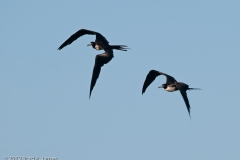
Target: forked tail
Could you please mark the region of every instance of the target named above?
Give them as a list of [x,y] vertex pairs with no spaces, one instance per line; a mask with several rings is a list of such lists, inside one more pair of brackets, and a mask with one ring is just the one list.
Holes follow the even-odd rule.
[[199,88],[188,88],[188,90],[202,90]]
[[127,49],[131,49],[127,47],[129,46],[123,45],[111,45],[112,49],[120,50],[123,51],[127,51]]

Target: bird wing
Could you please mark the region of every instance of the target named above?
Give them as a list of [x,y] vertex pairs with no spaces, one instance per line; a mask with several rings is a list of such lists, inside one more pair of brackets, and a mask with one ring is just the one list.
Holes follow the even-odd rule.
[[174,80],[176,79],[171,76],[164,73],[161,74],[164,75],[165,75],[167,79],[166,82],[166,84],[173,84],[178,81]]
[[59,50],[60,50],[66,46],[69,45],[74,41],[80,37],[86,34],[93,35],[98,35],[99,33],[94,31],[83,29],[81,29],[79,30],[68,38],[58,49]]
[[142,94],[146,91],[147,87],[154,81],[156,77],[160,75],[158,71],[154,70],[150,70],[147,76],[146,77],[145,81],[144,82],[142,90]]
[[188,87],[189,86],[184,83],[179,82],[175,82],[175,84],[179,90],[183,98],[185,103],[190,117],[191,117],[190,114],[190,109],[191,109],[187,95],[186,90],[187,92]]
[[[104,64],[106,64],[114,57],[109,56],[105,51],[105,53],[97,55],[96,55],[94,68],[93,69],[92,77],[91,81],[90,90],[89,98],[91,97],[91,93],[93,89],[100,74],[101,68]],[[112,52],[112,50],[111,50],[107,52]]]
[[109,43],[105,37],[99,33],[96,33],[96,37],[95,42],[97,43],[101,43],[105,44],[105,45]]
[[148,75],[147,75],[143,85],[142,92],[142,94],[146,91],[147,87],[154,81],[157,76],[162,75],[166,76],[167,80],[167,82],[165,83],[170,84],[175,84],[173,83],[177,81],[172,77],[162,72],[156,71],[157,70],[152,70],[150,71],[149,71]]

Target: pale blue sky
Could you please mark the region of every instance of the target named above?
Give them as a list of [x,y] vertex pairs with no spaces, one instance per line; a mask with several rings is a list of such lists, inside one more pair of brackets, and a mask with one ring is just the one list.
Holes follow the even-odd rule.
[[[0,32],[0,131],[0,157],[9,156],[21,156],[56,157],[60,160],[76,159],[81,160],[189,160],[228,160],[240,160],[240,137],[239,120],[240,108],[239,103],[240,88],[238,84],[240,63],[240,23],[239,19],[240,11],[240,1],[228,1],[218,0],[200,1],[180,0],[164,1],[159,0],[142,2],[124,0],[120,1],[91,1],[87,0],[63,1],[49,1],[43,0],[38,2],[24,1],[0,1],[0,8],[1,27]],[[111,44],[122,44],[127,45],[132,49],[127,52],[115,51],[113,60],[103,67],[99,78],[89,100],[88,95],[95,55],[103,52],[94,50],[86,45],[95,40],[95,36],[83,36],[61,51],[57,49],[67,38],[81,28],[97,31],[104,35]],[[165,82],[165,77],[158,77],[149,87],[143,96],[141,92],[142,86],[147,74],[152,69],[159,70],[175,77],[178,81],[187,83],[191,87],[202,88],[200,91],[188,91],[188,97],[190,102],[192,119],[190,120],[183,100],[179,92],[169,93],[156,88]]]

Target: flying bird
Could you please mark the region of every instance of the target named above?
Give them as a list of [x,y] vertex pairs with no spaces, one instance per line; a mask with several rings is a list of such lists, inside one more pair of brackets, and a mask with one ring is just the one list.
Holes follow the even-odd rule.
[[199,88],[188,88],[190,87],[186,84],[182,82],[177,82],[174,77],[171,76],[162,72],[157,71],[155,70],[151,70],[146,77],[145,82],[144,82],[142,90],[142,94],[146,91],[147,87],[154,81],[157,76],[162,75],[166,76],[166,83],[161,86],[157,87],[159,88],[163,88],[167,91],[169,92],[173,92],[179,90],[183,98],[185,103],[190,117],[190,107],[189,100],[188,100],[186,91],[189,90],[199,90]]
[[114,57],[113,53],[113,49],[124,51],[128,51],[126,50],[130,48],[126,48],[129,46],[123,45],[109,45],[109,43],[105,37],[99,33],[97,32],[85,29],[81,29],[75,33],[68,38],[58,49],[59,50],[60,50],[66,46],[71,44],[74,41],[80,37],[87,34],[90,35],[96,35],[96,37],[95,42],[89,42],[91,43],[86,46],[92,46],[94,49],[99,50],[104,50],[105,52],[101,54],[96,55],[95,60],[95,64],[93,70],[91,82],[90,86],[90,90],[89,99],[91,96],[91,94],[94,87],[99,76],[101,69],[101,68],[103,65],[108,63]]

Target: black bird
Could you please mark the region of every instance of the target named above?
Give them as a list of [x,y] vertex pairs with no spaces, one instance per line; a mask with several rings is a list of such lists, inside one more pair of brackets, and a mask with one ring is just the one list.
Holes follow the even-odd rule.
[[126,48],[129,46],[123,45],[109,45],[109,43],[105,37],[99,33],[94,31],[83,29],[81,29],[75,33],[66,40],[58,49],[59,50],[70,44],[77,39],[82,36],[86,34],[92,35],[96,35],[96,37],[95,42],[89,42],[91,43],[86,46],[90,46],[91,45],[94,49],[99,50],[104,50],[105,52],[101,54],[96,55],[94,68],[93,69],[92,78],[90,87],[90,91],[89,98],[99,76],[101,69],[101,68],[103,65],[108,63],[114,57],[113,54],[113,49],[115,49],[123,51],[128,51],[126,50],[130,48]]
[[59,50],[60,50],[66,46],[71,44],[74,41],[80,37],[86,34],[91,35],[96,35],[96,39],[95,42],[89,42],[91,43],[86,46],[92,46],[94,49],[99,50],[104,50],[104,47],[108,47],[110,49],[115,49],[124,51],[128,51],[126,50],[130,48],[126,48],[129,46],[123,45],[109,45],[107,40],[104,36],[97,32],[85,29],[81,29],[75,33],[68,38],[58,49]]
[[173,77],[162,72],[157,71],[155,70],[151,70],[146,77],[145,81],[143,85],[142,92],[142,94],[146,91],[147,87],[154,81],[157,76],[162,75],[166,76],[167,79],[165,84],[161,84],[163,85],[158,87],[159,88],[164,88],[166,91],[171,92],[179,90],[183,98],[185,103],[190,117],[190,105],[188,100],[186,91],[189,90],[197,90],[200,88],[188,88],[190,87],[186,84],[182,82],[177,82],[174,77]]

